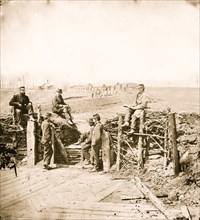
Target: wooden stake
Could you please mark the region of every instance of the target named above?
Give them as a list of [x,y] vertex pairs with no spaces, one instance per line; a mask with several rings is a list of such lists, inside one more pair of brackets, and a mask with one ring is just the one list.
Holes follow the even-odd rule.
[[180,171],[179,156],[177,148],[177,144],[176,140],[177,136],[176,128],[175,113],[169,113],[169,140],[171,145],[172,151],[172,158],[174,171],[174,175],[178,175]]
[[38,105],[38,110],[37,108],[38,112],[36,113],[38,113],[37,120],[39,125],[40,123],[41,125],[41,105]]
[[165,137],[164,142],[164,151],[165,149],[164,154],[164,161],[163,168],[165,171],[167,164],[167,154],[168,150],[167,152],[168,144],[168,130],[166,126],[164,137]]
[[[139,137],[138,144],[138,167],[143,168],[144,168],[144,164],[143,151],[143,136],[140,135]],[[140,117],[140,122],[139,133],[143,133],[144,129],[145,114],[144,111]]]
[[120,153],[121,149],[121,144],[122,128],[122,116],[123,115],[119,114],[118,125],[118,133],[117,148],[117,158],[116,163],[117,171],[119,171],[121,167]]
[[27,141],[27,165],[31,167],[32,166],[34,166],[37,162],[36,156],[37,152],[36,143],[36,122],[34,121],[30,121],[30,119],[27,123],[27,135],[26,133]]
[[55,149],[56,151],[55,144],[56,144],[55,141],[55,133],[53,128],[52,131],[52,147],[53,153],[51,158],[51,162],[49,163],[54,164],[55,164],[55,156],[56,154]]

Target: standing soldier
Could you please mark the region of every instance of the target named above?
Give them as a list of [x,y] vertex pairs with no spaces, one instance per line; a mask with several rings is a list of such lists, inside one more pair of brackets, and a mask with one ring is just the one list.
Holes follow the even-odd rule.
[[43,164],[44,169],[48,169],[47,170],[52,169],[49,166],[53,152],[52,147],[52,132],[53,126],[51,122],[50,123],[51,113],[45,113],[44,117],[44,121],[43,121],[41,126],[42,132],[42,134],[41,143],[44,149]]
[[101,119],[99,115],[100,114],[95,114],[93,115],[94,125],[94,129],[92,135],[92,149],[95,161],[95,166],[92,171],[98,171],[100,169],[100,165],[99,154],[102,143],[102,139],[101,139],[103,131],[103,126],[100,121]]
[[25,96],[25,87],[23,86],[22,85],[19,89],[19,94],[14,95],[10,101],[9,104],[11,106],[13,106],[13,109],[12,109],[14,116],[15,121],[18,125],[21,130],[23,130],[22,121],[22,115],[24,114],[28,114],[31,120],[34,120],[33,115],[33,109],[32,102],[30,102],[29,98],[26,94]]
[[91,148],[92,136],[94,128],[94,123],[93,118],[89,118],[88,122],[90,127],[90,131],[82,134],[79,140],[74,144],[78,145],[81,144],[82,157],[82,161],[80,162],[84,162],[84,165],[87,165],[92,164],[92,156],[89,152]]

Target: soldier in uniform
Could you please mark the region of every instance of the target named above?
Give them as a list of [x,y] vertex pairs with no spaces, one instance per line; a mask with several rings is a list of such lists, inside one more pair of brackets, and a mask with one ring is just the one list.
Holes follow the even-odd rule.
[[95,161],[95,166],[92,171],[98,171],[100,168],[100,163],[99,156],[100,150],[102,143],[102,139],[101,139],[103,131],[103,126],[101,122],[100,121],[101,119],[99,114],[95,114],[93,115],[94,125],[94,129],[92,133],[92,149]]
[[73,122],[73,118],[72,118],[70,106],[64,102],[64,100],[62,96],[62,89],[57,89],[56,93],[57,93],[55,97],[53,98],[52,103],[53,107],[52,109],[53,113],[55,113],[64,118],[66,118],[66,114],[68,114],[71,121]]
[[44,149],[43,162],[43,168],[48,170],[52,168],[49,166],[53,152],[52,145],[52,134],[53,125],[50,120],[51,116],[51,113],[45,113],[44,117],[44,121],[43,121],[41,126],[42,132],[42,134],[41,143]]
[[25,96],[25,87],[23,86],[22,85],[19,89],[19,94],[15,94],[12,98],[9,103],[10,106],[13,106],[13,109],[12,109],[14,116],[14,118],[20,129],[23,130],[22,121],[22,115],[24,114],[28,114],[31,120],[34,120],[33,115],[33,109],[32,102],[30,102],[29,98],[26,94]]
[[81,144],[82,156],[82,162],[84,162],[84,165],[88,165],[92,163],[92,155],[90,155],[91,145],[92,138],[92,134],[94,129],[94,123],[93,118],[89,118],[88,122],[90,127],[90,131],[82,134],[79,140],[74,144],[78,145]]
[[143,84],[139,84],[137,90],[138,88],[138,91],[135,102],[132,106],[129,106],[125,105],[123,106],[128,108],[125,117],[125,123],[121,126],[124,127],[129,126],[130,122],[130,118],[131,120],[131,129],[129,133],[130,134],[134,134],[136,127],[136,121],[141,115],[147,107],[147,102],[148,104],[147,98],[144,91],[145,91],[145,88]]

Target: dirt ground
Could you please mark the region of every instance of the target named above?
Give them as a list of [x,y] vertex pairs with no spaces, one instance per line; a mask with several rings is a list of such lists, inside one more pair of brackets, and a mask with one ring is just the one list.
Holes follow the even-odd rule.
[[[132,194],[130,181],[135,175],[139,176],[149,189],[163,201],[163,203],[171,207],[178,207],[185,205],[196,207],[200,207],[200,161],[198,157],[187,170],[181,173],[176,177],[173,176],[172,167],[168,166],[166,170],[163,169],[163,156],[153,155],[145,164],[144,169],[138,169],[137,165],[131,164],[127,164],[123,166],[120,172],[116,172],[116,166],[112,167],[109,175],[116,179],[127,179],[126,183],[120,186],[120,190],[116,191],[105,198],[105,202],[122,202],[119,195],[126,195],[131,196]],[[81,132],[87,131],[89,127],[86,120],[98,111],[102,119],[102,123],[104,123],[109,119],[116,117],[118,113],[125,113],[126,109],[122,107],[125,104],[130,104],[133,99],[134,101],[135,92],[132,94],[128,94],[123,92],[111,97],[91,98],[89,93],[75,93],[72,91],[66,91],[63,95],[67,103],[69,103],[72,109],[75,121],[78,128]],[[199,101],[198,103],[199,94],[198,89],[182,88],[147,88],[147,92],[150,102],[150,111],[161,111],[169,107],[174,111],[178,113],[186,113],[190,115],[193,113],[199,115]],[[33,102],[36,110],[37,105],[41,104],[43,113],[51,110],[51,98],[54,94],[54,91],[27,91],[27,93]],[[14,92],[15,91],[1,90],[1,117],[9,114],[8,102]],[[200,133],[199,126],[199,117],[197,117],[194,122],[191,128],[194,133],[198,137]],[[128,203],[132,204],[137,202],[142,203],[144,202],[142,195],[140,199],[136,200],[124,201]],[[192,146],[195,153],[200,152],[199,139],[197,144]],[[85,179],[92,174],[90,172],[84,171]],[[79,185],[82,183],[76,183]]]

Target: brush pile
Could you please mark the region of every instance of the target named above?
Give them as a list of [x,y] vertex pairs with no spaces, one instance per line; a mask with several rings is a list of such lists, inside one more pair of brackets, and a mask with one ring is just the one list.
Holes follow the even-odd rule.
[[[13,125],[13,122],[12,115],[9,115],[3,118],[0,118],[0,135],[1,157],[1,163],[4,168],[4,165],[8,163],[7,152],[7,148],[9,152],[11,148],[15,149],[15,154],[17,161],[21,161],[23,158],[27,156],[26,135],[26,125],[24,130],[19,130],[19,128],[15,125]],[[53,116],[52,121],[55,126],[55,132],[54,130],[55,137],[59,140],[61,144],[65,147],[73,143],[77,142],[80,136],[80,133],[77,128],[76,125],[67,123],[67,120],[61,118],[54,115]],[[37,127],[35,135],[36,135],[36,139],[38,144],[39,151],[38,149],[39,154],[38,156],[39,160],[41,160],[43,156],[43,149],[41,149],[41,145],[40,142],[42,133],[41,132],[41,126],[36,122],[37,124],[36,128]],[[58,150],[57,153],[56,158],[57,162],[63,161],[63,157],[61,151]],[[55,142],[55,148],[60,149],[60,144],[56,141]]]
[[[199,138],[199,128],[200,116],[194,113],[192,114],[187,114],[184,113],[180,114],[176,114],[177,138],[177,143],[178,149],[180,153],[180,158],[187,151],[189,151],[190,157],[190,161],[186,161],[189,163],[196,158],[200,149],[198,145],[199,143],[198,136]],[[148,157],[157,157],[156,155],[164,156],[164,141],[165,131],[167,130],[168,122],[168,111],[158,112],[148,111],[146,115],[145,127],[144,131],[143,142],[143,147],[148,149]],[[123,128],[121,140],[121,148],[122,164],[129,166],[130,163],[135,164],[137,163],[137,145],[139,136],[135,135],[129,136],[128,132],[130,128]],[[114,151],[117,152],[118,126],[118,117],[105,121],[107,122],[104,125],[104,130],[109,131],[112,138]],[[139,123],[138,125],[138,131],[139,129]],[[193,156],[190,155],[193,154]]]

